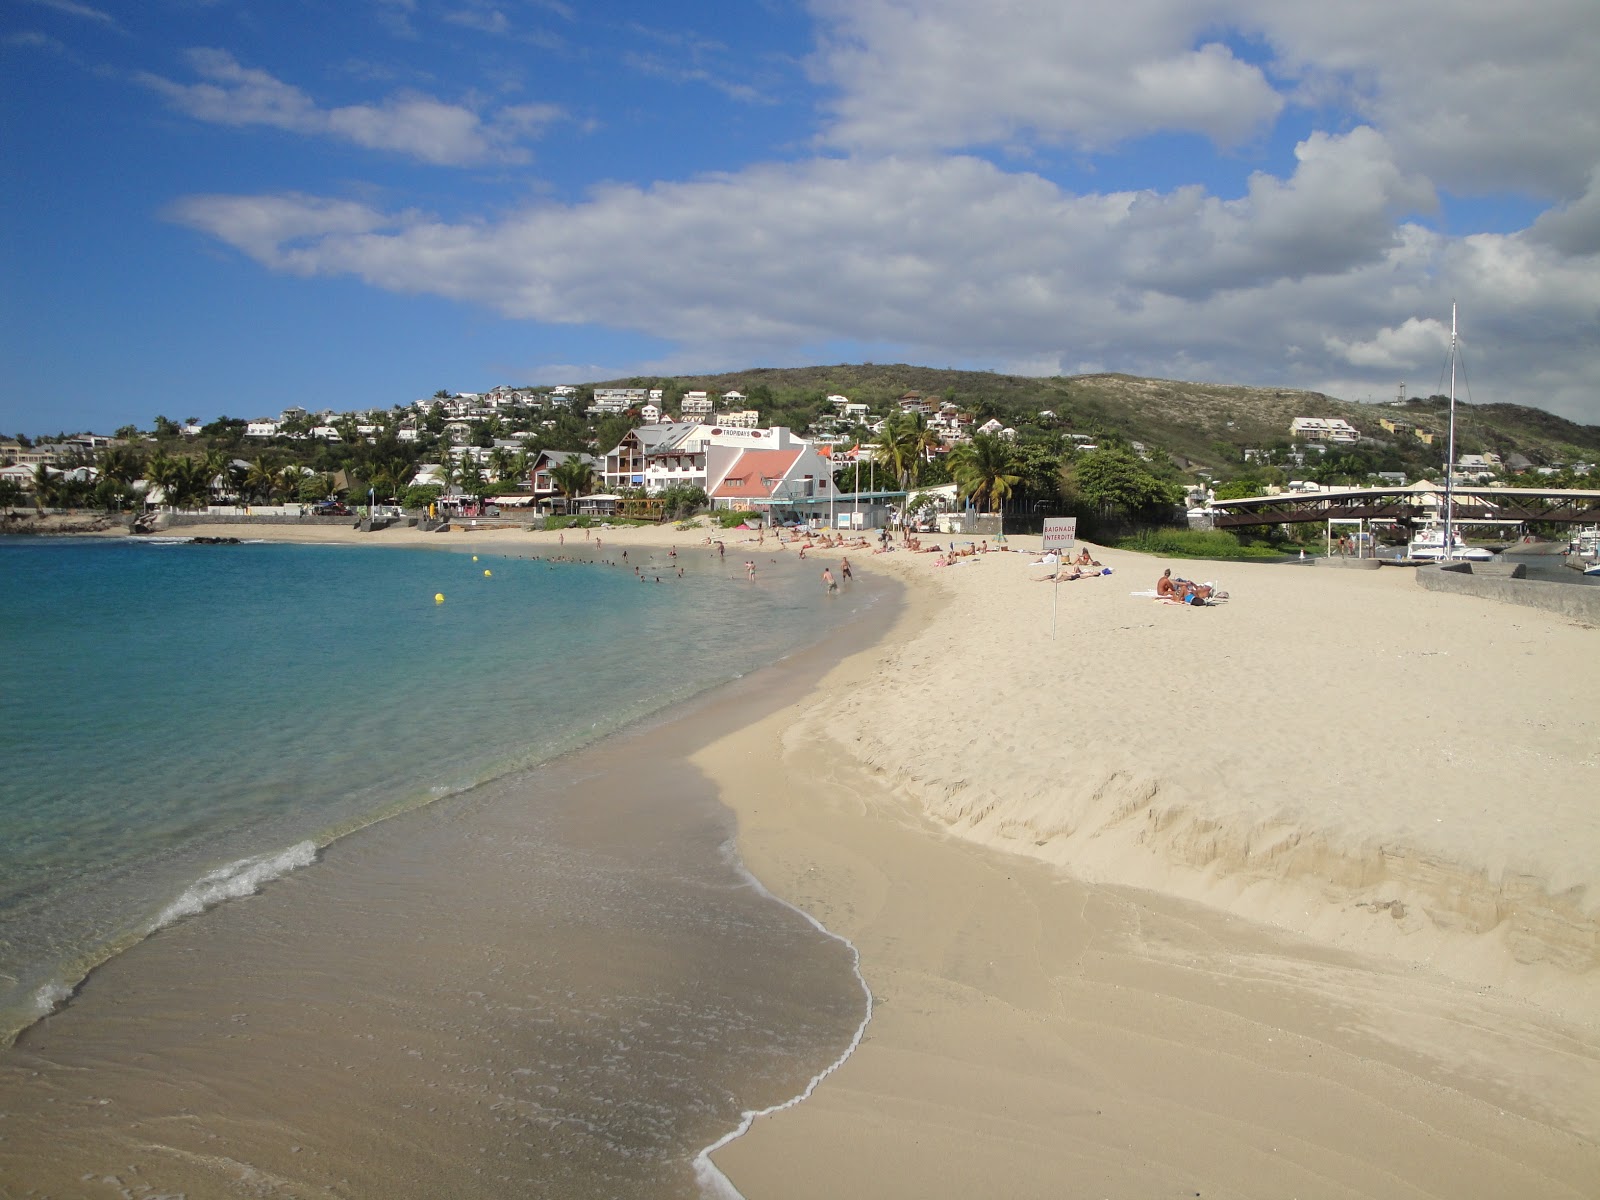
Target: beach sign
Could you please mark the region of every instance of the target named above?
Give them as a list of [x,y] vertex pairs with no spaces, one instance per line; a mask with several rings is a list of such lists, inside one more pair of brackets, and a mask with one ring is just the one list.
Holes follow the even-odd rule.
[[1043,536],[1042,549],[1045,553],[1056,552],[1071,548],[1075,544],[1077,517],[1064,518],[1046,518],[1043,523]]

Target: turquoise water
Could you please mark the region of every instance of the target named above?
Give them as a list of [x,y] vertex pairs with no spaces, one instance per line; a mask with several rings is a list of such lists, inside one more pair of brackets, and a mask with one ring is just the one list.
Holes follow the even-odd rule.
[[302,865],[339,834],[557,755],[819,639],[848,616],[848,606],[826,601],[809,573],[766,565],[754,586],[742,578],[742,553],[724,566],[698,545],[673,558],[634,551],[627,566],[368,547],[17,539],[0,543],[6,598],[0,640],[8,675],[0,708],[0,1040],[57,1006],[92,966],[165,924],[241,894]]

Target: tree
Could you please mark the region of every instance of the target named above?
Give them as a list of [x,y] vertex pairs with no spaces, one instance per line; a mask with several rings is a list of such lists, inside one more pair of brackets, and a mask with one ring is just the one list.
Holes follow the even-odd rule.
[[257,457],[247,469],[244,485],[247,492],[256,500],[270,500],[278,482],[277,469],[266,457]]
[[208,489],[216,491],[224,496],[232,495],[236,485],[231,457],[225,449],[213,449],[204,456],[204,460]]
[[999,511],[1005,501],[1022,481],[1012,447],[1003,439],[993,434],[977,434],[971,441],[955,446],[947,460],[951,474],[963,499],[970,499],[981,511],[987,503],[989,511]]
[[176,460],[171,482],[172,494],[169,502],[178,507],[186,508],[203,507],[209,499],[212,476],[204,460],[196,458],[182,458]]
[[475,456],[469,456],[459,461],[457,469],[457,482],[466,494],[475,498],[481,498],[486,490],[486,482],[482,468]]
[[33,493],[36,507],[41,511],[48,506],[54,506],[58,498],[58,475],[54,473],[50,467],[43,463],[35,465],[33,476]]
[[1131,452],[1120,447],[1111,446],[1086,454],[1064,473],[1064,490],[1075,490],[1082,500],[1105,516],[1121,516],[1137,521],[1156,522],[1181,499],[1182,489],[1174,484],[1165,483],[1151,475]]
[[135,480],[143,476],[144,466],[142,458],[135,449],[129,446],[109,446],[99,454],[98,468],[102,477],[110,479],[122,485],[129,485]]
[[594,472],[591,464],[579,457],[573,456],[556,465],[550,472],[550,478],[564,497],[570,500],[591,490],[594,482]]
[[278,473],[271,493],[276,497],[287,500],[297,496],[304,474],[304,468],[293,464],[282,467]]
[[177,497],[180,468],[178,460],[158,449],[145,464],[145,477],[151,490],[157,487],[161,488],[161,503],[171,506],[177,505]]

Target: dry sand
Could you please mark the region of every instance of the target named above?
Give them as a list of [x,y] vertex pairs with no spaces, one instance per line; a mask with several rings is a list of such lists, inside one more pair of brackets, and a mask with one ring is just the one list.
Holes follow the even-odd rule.
[[1592,803],[1600,706],[1600,632],[1533,611],[1422,591],[1404,569],[1364,572],[1265,565],[1189,566],[1232,592],[1228,603],[1198,611],[1129,595],[1153,586],[1159,563],[1103,551],[1115,575],[1060,585],[1056,638],[1050,639],[1052,590],[1026,554],[991,555],[940,570],[930,556],[890,555],[866,561],[905,577],[921,600],[887,643],[842,665],[807,705],[731,736],[700,758],[740,817],[742,853],[757,876],[857,943],[878,1008],[861,1049],[803,1106],[760,1123],[717,1159],[744,1195],[1015,1196],[1593,1196],[1600,1176],[1600,1055],[1596,921],[1600,820]]
[[[1129,595],[1152,586],[1161,563],[1135,555],[1098,551],[1115,575],[1059,585],[1055,638],[1051,637],[1052,590],[1028,554],[994,554],[936,569],[932,555],[856,553],[852,565],[903,577],[913,599],[887,641],[842,663],[806,702],[726,737],[698,757],[739,817],[741,853],[759,879],[857,944],[877,1008],[861,1048],[802,1105],[760,1121],[716,1159],[744,1196],[1595,1196],[1600,1176],[1600,813],[1592,802],[1600,757],[1600,632],[1543,612],[1423,591],[1402,568],[1368,572],[1262,565],[1187,565],[1231,592],[1228,603],[1197,611]],[[557,535],[513,532],[435,534],[268,527],[172,531],[555,553]],[[608,544],[695,545],[711,531],[603,531]]]

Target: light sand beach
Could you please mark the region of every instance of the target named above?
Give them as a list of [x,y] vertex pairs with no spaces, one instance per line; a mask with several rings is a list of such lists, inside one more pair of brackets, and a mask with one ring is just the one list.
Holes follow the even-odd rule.
[[[694,756],[738,817],[740,854],[758,879],[856,945],[875,1008],[861,1045],[804,1103],[760,1120],[715,1159],[743,1196],[1592,1196],[1600,1170],[1600,816],[1592,802],[1600,759],[1600,632],[1543,612],[1421,590],[1405,569],[1364,572],[1281,565],[1164,564],[1135,554],[1095,551],[1114,574],[1052,586],[1031,553],[992,553],[936,568],[934,556],[847,550],[855,570],[890,572],[908,585],[907,610],[886,640],[841,662],[800,702],[725,736]],[[521,531],[426,534],[275,526],[172,531],[560,554],[558,535]],[[1163,565],[1222,585],[1229,601],[1197,610],[1144,598]],[[665,529],[600,531],[607,544],[687,547],[719,535],[742,562],[747,533]],[[838,551],[808,555],[838,571]]]

